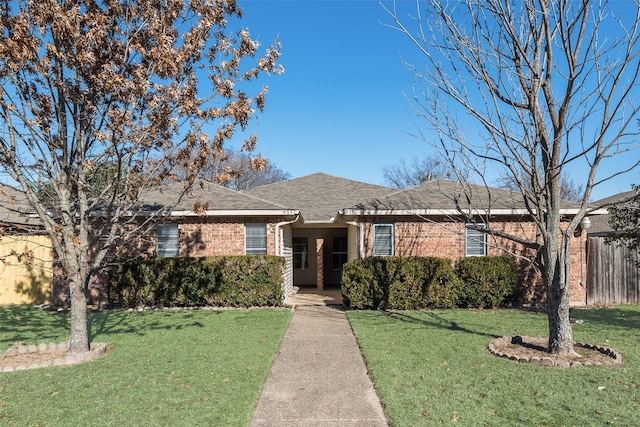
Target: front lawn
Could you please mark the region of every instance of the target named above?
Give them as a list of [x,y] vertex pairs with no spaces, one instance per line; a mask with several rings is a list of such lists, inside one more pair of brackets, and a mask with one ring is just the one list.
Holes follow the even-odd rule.
[[447,424],[502,426],[566,426],[637,425],[640,414],[640,307],[622,306],[615,308],[593,308],[572,310],[575,341],[603,345],[620,350],[624,359],[624,366],[616,368],[588,367],[563,369],[521,364],[491,355],[485,348],[494,336],[516,335],[547,336],[547,314],[510,310],[461,310],[415,311],[387,313],[376,311],[348,311],[348,316],[362,350],[369,370],[390,422],[396,426]]
[[[110,343],[114,348],[107,356],[94,361],[73,366],[0,373],[0,424],[22,426],[132,426],[203,425],[238,426],[247,425],[291,315],[287,310],[262,309],[218,311],[202,310],[168,311],[103,311],[88,314],[92,341]],[[17,341],[33,344],[68,340],[68,314],[46,312],[32,307],[0,307],[0,352],[9,348]]]

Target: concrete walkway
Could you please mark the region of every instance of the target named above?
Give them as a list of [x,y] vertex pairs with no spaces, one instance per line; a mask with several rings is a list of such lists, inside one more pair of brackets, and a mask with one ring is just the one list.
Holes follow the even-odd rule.
[[295,305],[293,316],[283,339],[249,426],[341,426],[387,426],[382,407],[369,377],[361,354],[342,307],[321,305]]

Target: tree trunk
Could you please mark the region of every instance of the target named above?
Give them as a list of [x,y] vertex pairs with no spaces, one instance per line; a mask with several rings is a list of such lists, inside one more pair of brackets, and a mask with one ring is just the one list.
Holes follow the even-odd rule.
[[85,352],[89,350],[89,343],[87,325],[87,308],[86,295],[84,291],[84,282],[79,273],[75,272],[69,275],[69,286],[71,301],[71,312],[70,339],[69,354],[75,354]]
[[547,286],[547,308],[549,331],[548,352],[554,354],[575,355],[573,344],[573,336],[569,313],[569,287],[567,281],[567,277],[569,257],[569,245],[567,236],[563,236],[560,252],[557,249],[557,241],[558,237],[554,235],[556,245],[545,246],[543,250],[549,252],[544,260],[548,262],[545,275],[545,279]]

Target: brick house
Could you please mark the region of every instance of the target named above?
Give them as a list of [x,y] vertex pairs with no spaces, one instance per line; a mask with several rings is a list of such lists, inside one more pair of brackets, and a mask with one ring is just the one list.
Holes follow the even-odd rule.
[[[147,251],[158,256],[185,256],[271,254],[285,257],[284,294],[288,295],[295,286],[325,288],[340,286],[342,264],[361,257],[393,255],[402,256],[416,255],[445,257],[454,260],[467,256],[508,254],[515,257],[520,281],[519,298],[524,301],[540,301],[544,295],[539,274],[530,261],[535,254],[521,245],[499,236],[499,232],[535,239],[536,227],[528,216],[519,194],[500,189],[488,189],[482,186],[465,185],[445,180],[436,180],[405,190],[401,190],[349,180],[320,173],[238,192],[210,184],[198,186],[171,211],[167,220],[157,225]],[[584,250],[586,233],[578,232],[571,245],[571,263],[570,292],[572,305],[585,305],[584,273],[586,269]],[[563,213],[568,220],[578,211],[578,205],[567,203]],[[149,200],[163,200],[163,193],[172,190],[164,189],[148,195]]]

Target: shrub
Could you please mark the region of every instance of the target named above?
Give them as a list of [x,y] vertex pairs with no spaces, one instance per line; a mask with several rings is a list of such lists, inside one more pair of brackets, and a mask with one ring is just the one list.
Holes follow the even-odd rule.
[[342,295],[344,304],[348,307],[359,309],[397,309],[450,308],[455,307],[457,296],[456,291],[459,287],[457,279],[453,273],[450,260],[431,257],[372,257],[353,261],[346,264],[343,269],[342,284]]
[[358,309],[376,309],[381,305],[384,299],[384,292],[383,288],[386,280],[385,274],[386,270],[386,266],[385,258],[376,258],[370,258],[358,259],[344,264],[342,272],[342,286],[341,284],[343,304],[347,307]]
[[278,306],[282,304],[283,297],[282,282],[284,263],[284,259],[280,257],[254,256],[241,256],[239,257],[221,257],[219,264],[221,279],[216,290],[207,294],[206,300],[209,305],[220,306],[246,307],[255,306]]
[[108,292],[109,301],[125,307],[152,306],[195,306],[208,305],[241,307],[258,306],[278,306],[283,303],[282,276],[284,261],[281,257],[269,256],[224,256],[220,257],[186,258],[152,258],[119,263],[111,271]]
[[463,258],[457,261],[454,269],[455,273],[462,283],[459,295],[459,306],[471,308],[494,308],[505,304],[513,299],[517,283],[517,276],[515,262],[511,257],[501,256],[493,257],[471,257]]

